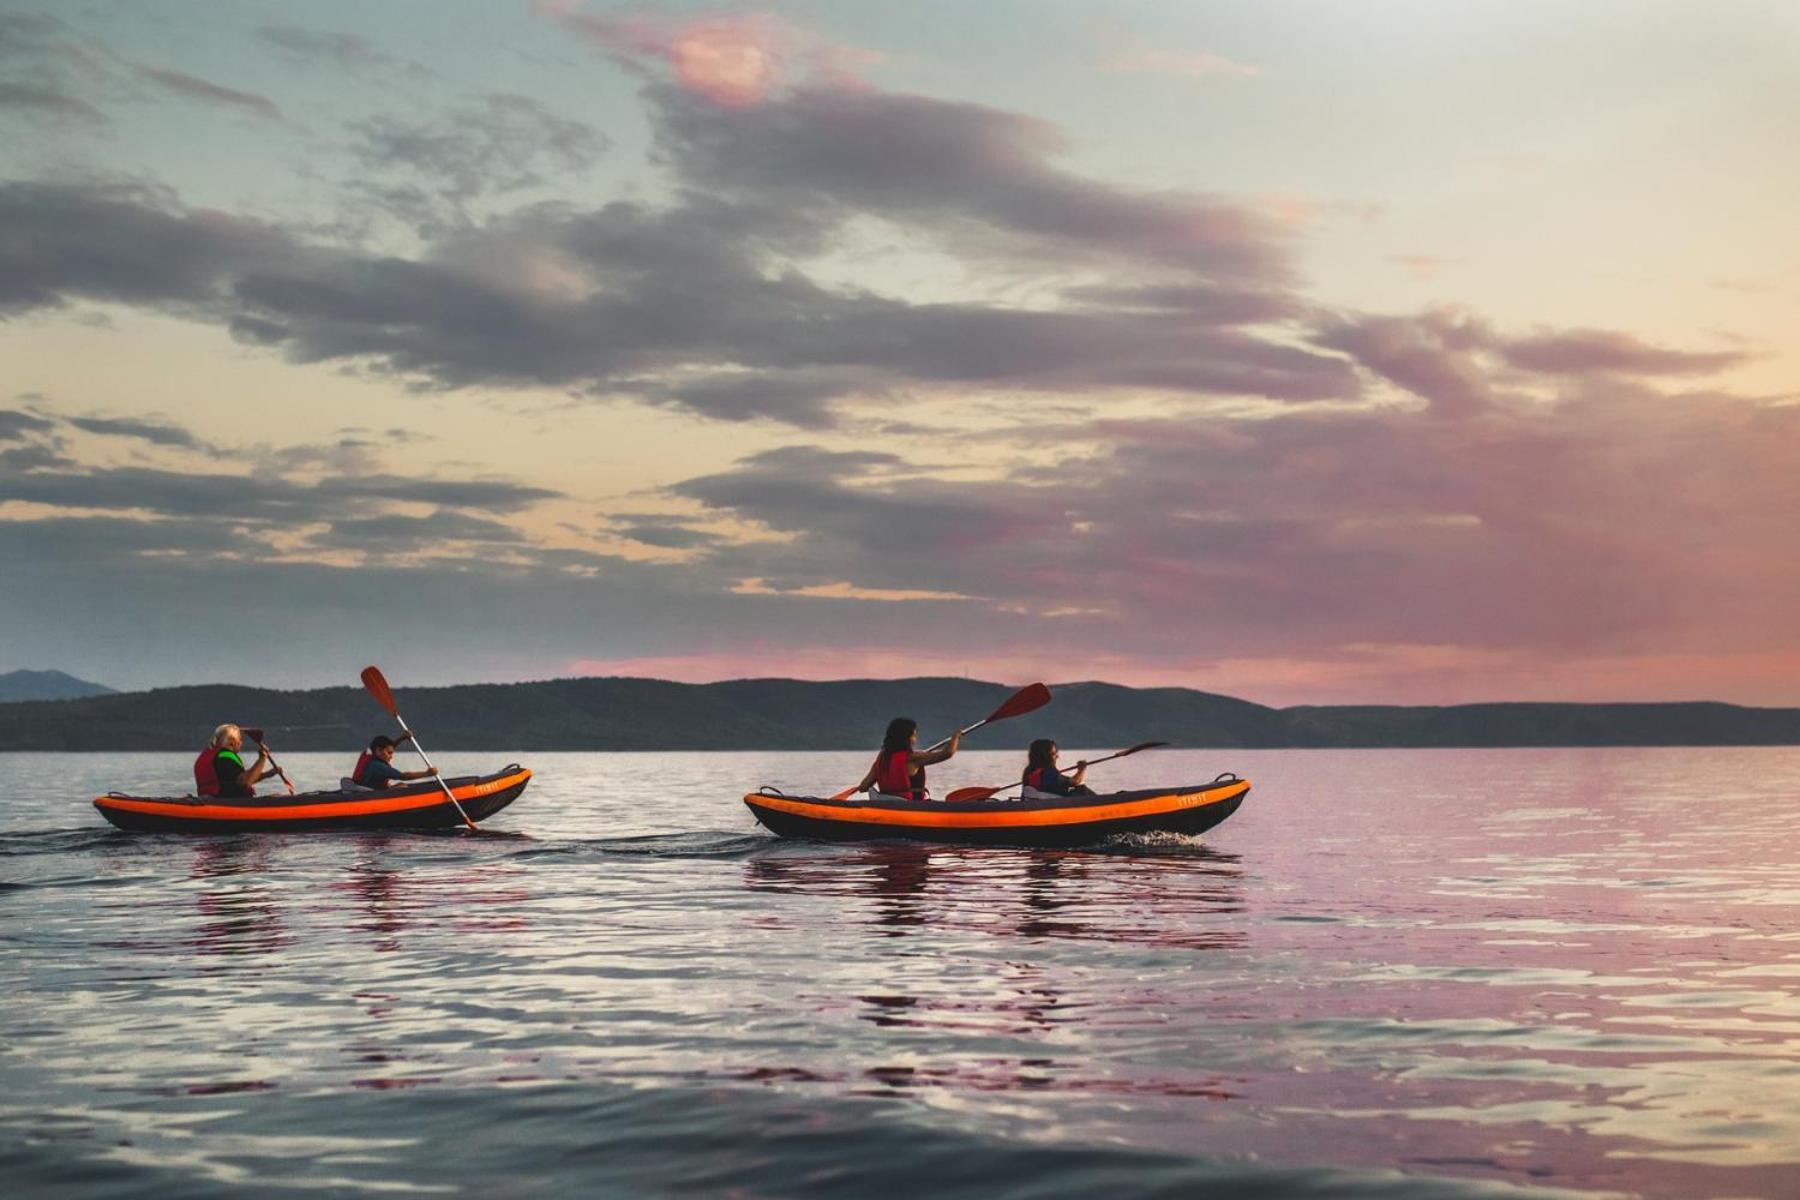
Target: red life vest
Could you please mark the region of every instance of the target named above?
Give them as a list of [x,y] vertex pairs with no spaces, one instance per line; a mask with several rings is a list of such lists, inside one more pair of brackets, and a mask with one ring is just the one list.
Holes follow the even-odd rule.
[[[219,748],[209,745],[196,759],[193,766],[196,783],[196,794],[201,797],[221,795],[221,786],[216,769],[216,757],[222,752]],[[240,777],[240,781],[248,794],[254,795],[254,788]]]
[[372,760],[372,753],[365,749],[358,758],[350,778],[358,784],[363,784],[363,772]]
[[214,763],[218,748],[208,745],[196,759],[193,766],[196,783],[196,795],[203,797],[220,795],[220,787]]
[[1034,789],[1041,790],[1041,782],[1044,775],[1045,767],[1031,768],[1025,775],[1023,781],[1026,786]]
[[926,769],[922,766],[910,768],[910,750],[898,750],[879,754],[875,763],[875,789],[885,794],[906,797],[916,800],[924,800]]

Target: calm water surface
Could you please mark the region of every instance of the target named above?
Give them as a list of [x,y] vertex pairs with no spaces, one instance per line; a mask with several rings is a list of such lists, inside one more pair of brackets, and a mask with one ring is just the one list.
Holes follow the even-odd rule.
[[[725,1194],[744,1197],[1166,1195],[1442,1197],[1545,1195],[1795,1197],[1800,1188],[1800,750],[1669,750],[1159,753],[1110,764],[1104,782],[1130,788],[1236,770],[1256,783],[1242,811],[1209,835],[1076,852],[775,842],[754,825],[737,797],[759,783],[830,792],[858,777],[867,755],[557,754],[448,756],[452,771],[487,771],[519,756],[539,773],[522,799],[479,834],[173,836],[112,832],[88,804],[98,790],[181,791],[190,755],[0,756],[0,1178],[29,1196],[417,1192],[467,1196]],[[939,787],[1005,781],[1018,756],[972,751],[933,773]],[[351,756],[282,756],[302,786],[336,780]]]

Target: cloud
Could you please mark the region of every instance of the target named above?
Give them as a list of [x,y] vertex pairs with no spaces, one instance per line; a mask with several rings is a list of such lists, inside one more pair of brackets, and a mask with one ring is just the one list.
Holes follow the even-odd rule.
[[539,3],[538,11],[630,65],[657,64],[681,87],[721,107],[753,106],[796,86],[821,82],[841,87],[858,85],[857,72],[881,60],[879,53],[831,41],[767,13],[737,13],[682,17],[644,12],[593,15],[582,12],[577,4]]
[[1074,174],[1054,164],[1065,148],[1064,135],[1046,122],[991,107],[874,90],[810,87],[757,106],[721,109],[668,85],[648,88],[662,146],[684,178],[711,191],[775,199],[825,218],[852,212],[885,216],[966,250],[1068,264],[1110,259],[1213,279],[1282,283],[1290,276],[1284,228],[1251,207],[1203,194],[1133,190]]
[[1679,351],[1652,346],[1627,333],[1601,330],[1567,330],[1512,340],[1501,347],[1502,356],[1512,365],[1549,374],[1570,375],[1613,373],[1637,375],[1680,374],[1713,374],[1748,361],[1753,356],[1743,351],[1703,352]]
[[181,71],[144,64],[132,64],[136,74],[172,94],[204,102],[219,104],[272,120],[283,120],[283,115],[277,105],[265,96],[223,86]]
[[[1292,411],[1277,417],[1097,422],[1074,438],[1095,452],[998,480],[953,481],[900,473],[897,457],[793,446],[670,486],[671,495],[784,536],[715,548],[700,560],[716,573],[754,582],[757,594],[818,595],[907,591],[971,597],[972,611],[1013,612],[1014,628],[979,652],[1029,654],[1055,612],[1061,638],[1102,644],[1123,663],[1237,663],[1233,670],[1267,669],[1296,688],[1381,681],[1418,692],[1433,672],[1465,691],[1437,692],[1438,699],[1544,692],[1570,654],[1626,660],[1647,653],[1719,657],[1796,644],[1790,615],[1800,603],[1800,564],[1768,549],[1785,541],[1800,494],[1800,406],[1773,407],[1721,393],[1663,394],[1638,385],[1604,381],[1572,387],[1548,402],[1495,395],[1457,421],[1430,407]],[[1692,579],[1731,580],[1728,588],[1682,586]],[[1505,672],[1479,687],[1481,663]],[[1469,670],[1449,670],[1444,655],[1461,655]]]
[[489,94],[474,102],[422,120],[382,114],[355,123],[351,153],[360,163],[363,186],[370,195],[403,217],[429,229],[452,220],[466,223],[471,202],[482,197],[532,187],[588,167],[610,145],[606,138],[586,123],[555,114],[537,100],[514,94]]
[[165,193],[139,186],[15,182],[0,184],[0,224],[9,234],[0,244],[0,313],[60,305],[71,297],[153,305],[198,316],[202,305],[216,301],[231,280],[297,254],[297,246],[283,233],[267,225],[217,212],[179,209]]
[[416,79],[430,74],[422,64],[380,50],[367,40],[356,35],[271,24],[257,30],[258,38],[293,61],[310,64],[320,64],[382,76],[401,75]]
[[54,428],[55,422],[48,418],[26,411],[0,409],[0,440],[21,440],[30,434],[46,433]]
[[27,118],[45,116],[55,119],[72,119],[93,124],[104,124],[107,118],[97,107],[50,84],[41,83],[37,84],[0,80],[0,116],[15,113]]
[[67,417],[67,424],[87,432],[101,435],[139,439],[158,445],[194,449],[202,448],[206,445],[184,427],[166,423],[127,418],[89,417]]
[[365,501],[423,504],[496,513],[513,513],[561,494],[544,488],[498,480],[443,480],[382,475],[343,475],[305,484],[271,476],[194,473],[142,467],[91,468],[63,473],[0,476],[0,499],[65,508],[140,511],[171,517],[202,517],[297,524],[355,514]]
[[619,537],[655,548],[684,551],[719,545],[723,540],[719,535],[695,528],[686,519],[665,514],[619,513],[607,515],[607,520]]
[[313,539],[314,545],[363,549],[416,548],[452,542],[510,546],[523,544],[525,540],[517,530],[504,523],[463,513],[441,509],[423,517],[392,514],[376,517],[345,518],[334,521],[330,531]]

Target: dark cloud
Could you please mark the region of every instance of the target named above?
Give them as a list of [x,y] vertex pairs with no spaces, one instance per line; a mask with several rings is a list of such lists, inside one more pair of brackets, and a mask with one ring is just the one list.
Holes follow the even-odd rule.
[[1066,148],[1061,132],[1045,122],[991,107],[867,89],[808,87],[761,105],[723,106],[669,83],[650,87],[663,150],[691,184],[730,194],[748,193],[807,208],[882,215],[966,245],[983,237],[999,237],[998,251],[1050,258],[1065,264],[1114,257],[1163,271],[1182,270],[1206,278],[1281,283],[1291,275],[1285,237],[1278,224],[1242,204],[1200,194],[1130,190],[1067,172],[1053,162]]
[[0,183],[0,225],[8,235],[0,241],[0,312],[58,305],[70,297],[146,304],[194,314],[214,311],[226,284],[237,275],[294,255],[297,247],[282,233],[265,225],[215,212],[184,212],[157,191],[141,187]]
[[54,427],[55,423],[48,418],[26,411],[0,409],[0,440],[20,440],[29,434],[49,433]]
[[48,470],[73,468],[76,463],[51,445],[39,443],[10,446],[0,452],[0,469],[20,471]]
[[175,95],[245,111],[266,119],[282,120],[282,113],[273,101],[264,96],[223,86],[184,72],[142,64],[134,64],[133,68],[138,76]]
[[66,419],[69,425],[87,432],[103,435],[138,439],[158,445],[193,449],[202,448],[206,445],[185,428],[171,424],[127,418],[87,417],[71,417]]
[[[991,605],[1078,612],[1058,622],[1134,659],[1334,656],[1353,646],[1442,646],[1456,653],[1520,653],[1547,664],[1566,653],[1721,653],[1791,642],[1791,614],[1800,604],[1800,563],[1768,549],[1784,542],[1800,497],[1800,407],[1770,407],[1720,393],[1670,394],[1611,384],[1572,390],[1553,403],[1496,400],[1459,422],[1434,410],[1294,411],[1276,418],[1094,423],[1079,438],[1099,452],[998,480],[952,482],[897,473],[894,458],[792,447],[672,486],[672,494],[787,535],[780,540],[720,547],[703,561],[728,574],[790,588],[840,580],[861,588],[922,588],[985,598]],[[1696,579],[1731,580],[1729,588],[1683,586]],[[1044,632],[1021,615],[1022,637]]]
[[1712,374],[1746,362],[1752,355],[1742,351],[1692,352],[1655,347],[1623,332],[1596,330],[1568,330],[1508,341],[1499,350],[1506,361],[1517,367],[1550,374],[1567,375],[1614,373],[1637,375],[1681,374]]
[[107,118],[97,107],[51,83],[34,83],[0,80],[0,115],[16,114],[29,119],[42,117],[70,119],[93,124],[104,124]]
[[422,548],[449,542],[469,542],[508,546],[523,544],[525,539],[517,530],[503,523],[458,512],[440,510],[427,516],[416,517],[393,514],[378,517],[343,519],[334,522],[329,532],[312,539],[314,545],[329,547],[375,548],[393,551]]
[[312,483],[300,483],[276,477],[186,473],[139,467],[117,467],[53,474],[0,476],[0,500],[17,500],[57,507],[144,511],[172,517],[202,517],[297,524],[358,515],[357,509],[369,501],[406,502],[508,514],[560,495],[552,490],[500,480],[436,480],[383,475],[336,476]]
[[609,514],[606,519],[618,536],[646,545],[662,549],[689,550],[718,545],[724,540],[719,535],[694,528],[683,518],[662,514],[627,513],[623,514]]
[[1326,321],[1316,337],[1320,345],[1347,353],[1370,370],[1431,403],[1433,407],[1448,416],[1466,416],[1484,409],[1492,399],[1492,374],[1476,356],[1491,343],[1491,335],[1477,319],[1456,310],[1432,310],[1416,316],[1359,315]]

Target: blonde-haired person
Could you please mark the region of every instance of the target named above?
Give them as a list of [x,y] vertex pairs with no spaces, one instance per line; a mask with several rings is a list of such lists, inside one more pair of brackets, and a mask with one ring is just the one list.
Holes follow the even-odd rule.
[[266,747],[259,742],[257,755],[253,765],[246,767],[239,753],[243,742],[242,730],[236,724],[226,723],[217,727],[207,747],[201,751],[194,764],[197,795],[238,798],[254,796],[253,785],[274,773]]

